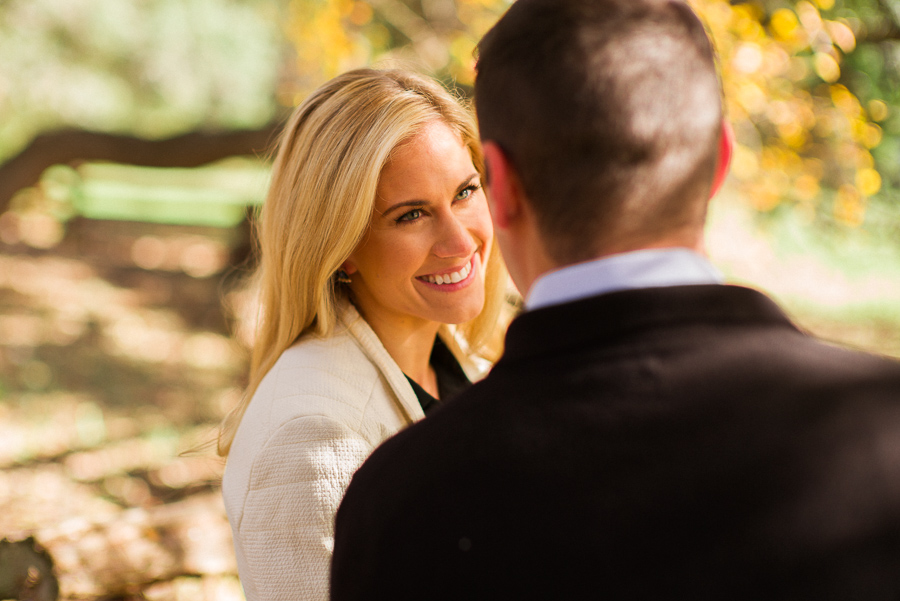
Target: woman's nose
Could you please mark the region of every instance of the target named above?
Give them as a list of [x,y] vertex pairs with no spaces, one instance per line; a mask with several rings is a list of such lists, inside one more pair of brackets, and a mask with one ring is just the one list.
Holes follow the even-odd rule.
[[438,237],[432,249],[435,255],[442,258],[467,257],[471,255],[478,246],[474,236],[458,216],[454,215],[441,220]]

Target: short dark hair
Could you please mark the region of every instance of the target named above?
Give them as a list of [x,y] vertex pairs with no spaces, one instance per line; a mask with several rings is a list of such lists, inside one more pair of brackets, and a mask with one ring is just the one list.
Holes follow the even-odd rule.
[[552,257],[563,264],[585,260],[627,239],[646,239],[690,225],[702,226],[717,159],[721,119],[721,92],[712,45],[701,21],[681,0],[517,0],[479,44],[475,98],[482,139],[496,141],[516,168],[540,222],[541,233]]

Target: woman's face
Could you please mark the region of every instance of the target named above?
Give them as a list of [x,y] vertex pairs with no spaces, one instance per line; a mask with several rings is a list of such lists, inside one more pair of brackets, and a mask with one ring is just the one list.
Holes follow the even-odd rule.
[[423,128],[419,134],[397,147],[381,173],[370,227],[362,242],[344,264],[344,268],[351,276],[354,302],[372,326],[417,327],[426,322],[459,323],[471,320],[479,314],[484,305],[484,266],[489,253],[493,232],[489,212],[479,177],[461,137],[441,121],[434,121]]

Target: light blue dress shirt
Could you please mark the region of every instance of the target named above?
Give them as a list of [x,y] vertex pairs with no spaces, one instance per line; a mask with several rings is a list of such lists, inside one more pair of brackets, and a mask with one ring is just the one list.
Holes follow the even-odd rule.
[[683,248],[668,248],[634,251],[567,266],[544,274],[533,283],[525,301],[525,309],[535,309],[620,290],[681,285],[719,284],[724,282],[721,273],[705,258],[696,252]]

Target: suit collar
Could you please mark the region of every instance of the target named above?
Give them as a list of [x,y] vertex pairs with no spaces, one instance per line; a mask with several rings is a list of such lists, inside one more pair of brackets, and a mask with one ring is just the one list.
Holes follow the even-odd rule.
[[580,345],[611,344],[622,337],[691,325],[733,324],[764,325],[797,329],[773,301],[766,296],[752,289],[736,286],[715,284],[662,287],[618,291],[525,312],[513,320],[507,333],[504,354],[501,363],[537,356],[549,356]]

